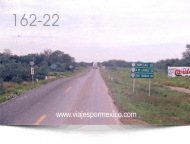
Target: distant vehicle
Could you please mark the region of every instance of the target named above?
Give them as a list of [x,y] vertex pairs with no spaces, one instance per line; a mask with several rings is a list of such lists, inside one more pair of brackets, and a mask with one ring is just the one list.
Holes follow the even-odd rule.
[[97,63],[95,61],[93,64],[93,69],[97,69]]

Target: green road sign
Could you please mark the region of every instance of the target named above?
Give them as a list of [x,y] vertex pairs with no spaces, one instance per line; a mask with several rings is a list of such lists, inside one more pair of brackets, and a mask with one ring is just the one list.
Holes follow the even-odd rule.
[[131,67],[131,72],[134,73],[154,73],[154,68],[137,68],[133,67],[132,69]]
[[140,73],[131,73],[131,78],[154,78],[154,74],[150,74]]
[[132,67],[141,68],[154,68],[154,63],[148,63],[136,62],[132,62],[131,65]]

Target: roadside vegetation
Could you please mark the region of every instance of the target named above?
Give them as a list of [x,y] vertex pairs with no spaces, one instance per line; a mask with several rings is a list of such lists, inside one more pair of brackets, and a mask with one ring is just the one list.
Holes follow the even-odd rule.
[[[182,86],[182,87],[190,83],[186,81],[187,77],[180,78],[176,78],[170,79],[166,77],[168,75],[163,71],[165,70],[157,69],[156,68],[154,80],[151,80],[151,96],[148,95],[149,91],[149,79],[136,79],[135,84],[135,91],[133,94],[133,80],[130,76],[131,72],[130,73],[130,68],[118,68],[114,70],[106,69],[105,73],[102,69],[100,69],[102,77],[105,81],[111,92],[116,105],[118,106],[120,111],[125,112],[123,111],[130,112],[137,112],[137,119],[139,119],[150,124],[174,125],[190,124],[190,94],[188,93],[180,92],[172,90],[168,87],[163,85]],[[113,82],[108,78],[108,74],[113,77]],[[121,118],[120,120],[125,124],[125,119]]]
[[[33,89],[34,88],[45,84],[53,80],[65,77],[72,76],[79,73],[83,71],[86,67],[91,65],[91,63],[86,63],[82,62],[78,63],[75,62],[75,58],[59,50],[53,51],[50,49],[46,49],[43,51],[44,52],[25,55],[20,56],[12,54],[11,50],[7,49],[3,49],[5,50],[1,53],[0,54],[0,103],[4,102],[12,98],[22,94],[29,90]],[[31,68],[30,62],[33,62],[34,72],[33,79],[34,77],[34,84],[32,83]],[[47,81],[46,79],[45,81],[45,76],[49,76]],[[73,67],[71,68],[68,66],[72,65]],[[38,80],[38,83],[35,81]]]
[[[34,62],[34,79],[44,80],[46,75],[47,76],[49,72],[65,72],[72,71],[77,67],[86,67],[87,65],[91,65],[91,63],[86,63],[82,62],[78,63],[75,62],[75,58],[70,56],[69,54],[65,54],[65,53],[59,50],[53,51],[50,49],[45,49],[43,52],[19,56],[17,55],[13,55],[11,51],[9,49],[5,49],[3,53],[0,53],[0,81],[7,82],[13,82],[19,84],[23,82],[24,81],[31,81],[31,69],[30,62]],[[69,67],[71,64],[73,67],[71,70]],[[55,67],[52,67],[53,63]]]
[[169,78],[167,74],[166,72],[165,74],[165,70],[161,69],[155,69],[155,78],[152,80],[155,82],[162,84],[166,86],[181,87],[183,88],[190,89],[190,77],[181,77]]
[[19,84],[12,82],[4,82],[3,85],[3,92],[1,96],[0,97],[0,104],[13,98],[21,95],[27,92],[28,91],[32,90],[32,89],[46,84],[55,80],[57,80],[64,77],[71,77],[83,72],[87,69],[86,67],[82,67],[78,70],[74,70],[74,72],[69,71],[63,72],[50,72],[49,71],[48,76],[53,76],[53,78],[46,80],[39,80],[37,83],[35,80],[33,84],[31,81],[25,81]]
[[[153,82],[161,84],[167,86],[179,87],[187,89],[190,89],[190,77],[181,77],[169,78],[168,75],[168,71],[167,71],[169,66],[172,67],[190,67],[190,51],[188,48],[186,51],[182,53],[182,59],[172,59],[160,60],[155,63],[155,77],[153,80]],[[131,62],[128,62],[124,60],[108,60],[98,64],[100,65],[98,66],[106,66],[109,70],[113,70],[118,68],[116,67],[125,68],[131,68]],[[189,47],[189,45],[186,46]]]

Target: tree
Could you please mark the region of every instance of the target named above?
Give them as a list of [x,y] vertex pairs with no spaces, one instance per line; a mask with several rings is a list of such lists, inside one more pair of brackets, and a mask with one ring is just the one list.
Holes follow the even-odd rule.
[[187,43],[186,48],[190,48],[190,44],[188,44]]
[[51,53],[52,55],[52,50],[50,49],[45,49],[43,54],[47,57],[50,57]]
[[48,73],[48,68],[45,66],[40,66],[42,67],[38,67],[34,68],[36,69],[35,77],[38,79],[45,79],[45,75],[46,77]]
[[61,62],[59,63],[63,62],[63,60],[64,52],[57,50],[55,51],[51,54],[50,59],[51,64],[57,62]]
[[[3,53],[0,53],[0,77],[3,81],[7,82],[11,81],[13,82],[20,83],[23,81],[31,81],[31,77],[30,62],[34,61],[35,72],[34,77],[40,79],[44,79],[47,75],[49,71],[60,72],[66,71],[68,70],[69,72],[69,65],[73,65],[75,68],[75,59],[68,54],[63,54],[65,53],[59,50],[53,51],[49,49],[45,49],[43,53],[37,54],[39,53],[30,54],[22,56],[12,55],[12,53],[9,49],[5,49]],[[54,70],[53,71],[50,67],[54,62],[57,66],[58,67]]]
[[57,50],[55,51],[51,54],[58,57],[62,57],[64,54],[65,53],[59,50]]
[[186,50],[186,51],[182,53],[183,60],[184,59],[190,59],[190,51],[188,50]]
[[63,57],[63,61],[66,63],[74,62],[74,59],[68,54],[64,54]]
[[73,57],[71,57],[71,62],[75,62],[75,58]]
[[3,54],[6,55],[12,55],[12,53],[10,49],[4,49],[4,50]]
[[188,68],[190,65],[190,59],[182,59],[178,61],[171,66],[178,67],[183,66],[183,67],[187,66]]
[[169,67],[167,66],[172,66],[180,60],[178,59],[168,59],[164,60],[161,60],[155,63],[155,68],[166,69]]

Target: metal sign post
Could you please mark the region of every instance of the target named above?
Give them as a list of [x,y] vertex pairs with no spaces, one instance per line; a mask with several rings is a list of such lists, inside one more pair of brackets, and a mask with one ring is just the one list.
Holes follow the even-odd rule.
[[32,79],[32,83],[34,83],[33,77],[34,73],[34,67],[31,67],[31,71]]
[[135,77],[133,80],[133,93],[135,90]]
[[74,72],[74,69],[72,69],[73,67],[71,64],[69,67],[71,70],[72,71]]
[[149,97],[150,95],[150,85],[151,79],[149,79]]
[[34,83],[33,79],[34,71],[34,66],[33,68],[34,62],[30,62],[31,68],[32,81],[32,83]]
[[32,77],[32,83],[34,83],[33,78],[33,74]]

